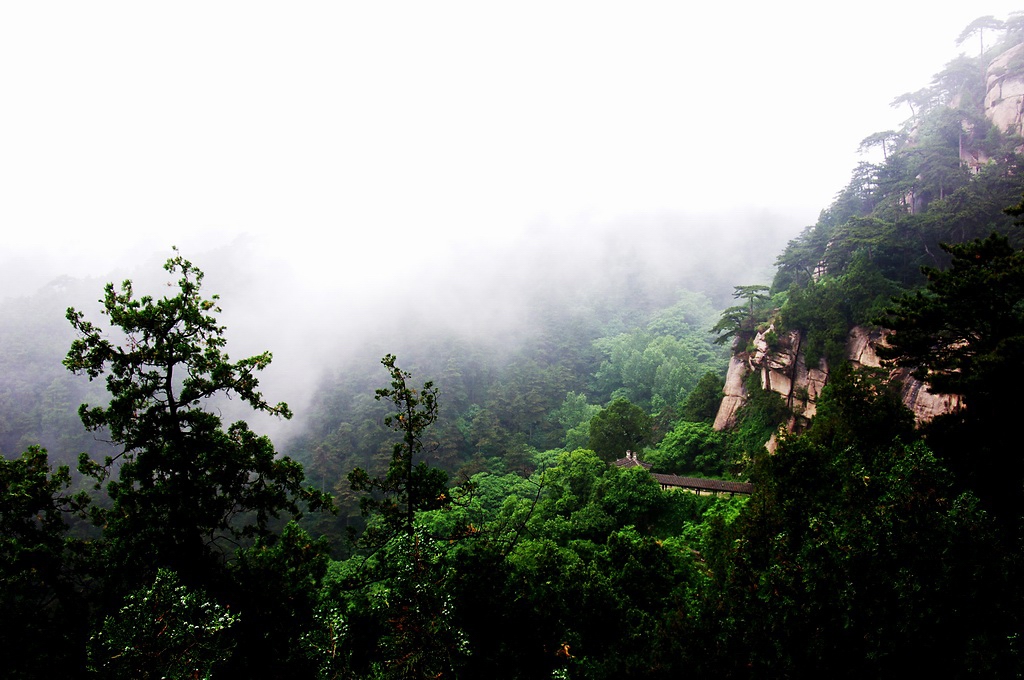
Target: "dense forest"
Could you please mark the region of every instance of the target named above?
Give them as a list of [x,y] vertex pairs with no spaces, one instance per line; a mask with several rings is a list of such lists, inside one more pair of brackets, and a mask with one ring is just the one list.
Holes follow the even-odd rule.
[[[893,99],[911,112],[902,129],[871,133],[862,144],[878,161],[861,163],[820,219],[786,244],[765,281],[728,281],[689,270],[655,277],[625,251],[600,280],[553,297],[538,281],[515,328],[484,335],[431,324],[429,315],[386,326],[326,367],[298,427],[276,444],[251,423],[292,418],[292,408],[265,395],[260,380],[273,361],[269,350],[235,361],[227,353],[229,297],[209,293],[202,268],[174,250],[160,274],[119,284],[61,278],[29,297],[4,300],[0,330],[0,626],[4,677],[221,678],[668,678],[690,673],[742,678],[898,676],[910,669],[943,677],[1018,677],[1024,671],[1024,461],[1014,446],[1014,392],[1024,376],[1024,191],[1020,122],[994,122],[991,112],[1024,76],[1024,14],[1002,20],[982,16],[959,37],[981,48],[946,65],[926,88]],[[801,338],[802,361],[828,370],[812,419],[796,421],[790,405],[753,371],[744,384],[744,401],[729,427],[714,427],[730,360],[749,361],[756,341],[771,349],[785,333]],[[916,418],[903,399],[900,380],[909,374],[938,394],[957,395],[959,407],[932,418]],[[882,333],[880,368],[854,367],[846,343],[855,326]],[[663,489],[664,475],[751,483],[752,493],[691,493]]]

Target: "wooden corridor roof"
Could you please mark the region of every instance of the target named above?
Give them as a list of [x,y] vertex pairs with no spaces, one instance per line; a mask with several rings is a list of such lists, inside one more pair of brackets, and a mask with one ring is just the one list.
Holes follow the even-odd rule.
[[[670,474],[650,473],[653,478],[661,485],[662,489],[682,489],[698,493],[707,492],[705,493],[751,494],[753,490],[753,485],[749,483],[697,477],[686,477]],[[628,450],[624,458],[617,459],[614,463],[617,467],[641,467],[650,471],[651,464],[638,459],[637,454]]]
[[652,477],[664,488],[678,488],[700,492],[740,494],[750,495],[754,489],[752,483],[729,481],[708,478],[686,477],[668,474],[651,473]]

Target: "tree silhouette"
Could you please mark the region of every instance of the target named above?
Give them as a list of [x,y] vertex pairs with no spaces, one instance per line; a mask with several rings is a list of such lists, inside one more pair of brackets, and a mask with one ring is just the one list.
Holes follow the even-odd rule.
[[74,308],[67,309],[67,318],[78,334],[63,363],[70,371],[95,379],[105,373],[110,400],[107,406],[82,405],[78,412],[88,430],[106,430],[122,452],[99,463],[82,454],[78,468],[105,486],[113,507],[93,506],[93,521],[102,526],[112,561],[126,568],[125,575],[149,581],[157,566],[174,569],[187,581],[202,579],[223,554],[221,545],[234,546],[235,539],[269,534],[268,523],[282,513],[299,514],[299,500],[316,509],[330,504],[326,496],[302,486],[303,468],[289,457],[278,457],[270,440],[251,431],[244,421],[235,422],[226,431],[209,404],[213,397],[236,396],[256,410],[288,418],[292,415],[286,404],[270,405],[261,394],[256,374],[272,362],[269,351],[232,363],[225,351],[224,327],[217,324],[217,295],[205,299],[200,292],[204,273],[178,254],[163,265],[166,271],[179,274],[177,295],[156,299],[148,295],[136,298],[131,281],[106,285],[102,311],[116,331],[112,337]]

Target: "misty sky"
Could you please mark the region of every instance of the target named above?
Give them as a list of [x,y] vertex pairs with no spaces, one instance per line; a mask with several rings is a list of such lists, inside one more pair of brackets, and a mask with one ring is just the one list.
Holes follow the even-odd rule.
[[[469,242],[514,241],[531,229],[560,229],[638,214],[730,215],[753,210],[791,218],[794,235],[817,216],[849,179],[862,137],[895,126],[909,114],[886,105],[899,93],[920,88],[956,53],[978,49],[973,41],[957,49],[953,41],[965,25],[982,13],[1005,17],[1015,6],[1007,2],[868,2],[780,2],[687,3],[681,2],[298,2],[8,2],[0,10],[0,213],[6,292],[55,268],[102,277],[114,262],[141,258],[176,244],[191,252],[234,242],[242,233],[308,282],[358,281],[382,261],[462,248]],[[739,219],[737,230],[758,227]]]

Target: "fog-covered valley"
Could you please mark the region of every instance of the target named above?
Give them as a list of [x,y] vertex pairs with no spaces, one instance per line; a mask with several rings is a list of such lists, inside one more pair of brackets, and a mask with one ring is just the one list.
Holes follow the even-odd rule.
[[4,677],[491,678],[896,677],[911,667],[938,677],[1014,677],[1021,674],[1024,462],[1013,448],[1024,336],[1024,122],[1024,13],[996,1],[991,9],[869,2],[846,8],[794,3],[704,7],[554,3],[272,7],[246,3],[5,7],[0,18],[0,83],[13,105],[0,109],[0,221],[0,631]]
[[847,180],[866,130],[892,127],[906,115],[884,102],[922,82],[957,49],[950,38],[975,17],[971,7],[928,12],[912,6],[878,8],[900,38],[880,41],[871,8],[836,9],[834,15],[797,2],[780,8],[745,7],[741,18],[659,3],[632,13],[569,3],[554,9],[531,4],[493,15],[459,2],[399,13],[321,7],[291,14],[231,5],[203,9],[204,21],[190,21],[192,6],[175,13],[118,12],[116,3],[88,12],[67,5],[57,21],[28,9],[9,10],[3,49],[13,64],[4,81],[17,106],[5,110],[9,140],[3,162],[5,247],[0,253],[0,289],[5,297],[29,296],[59,276],[93,279],[95,292],[64,306],[93,303],[106,281],[158,281],[172,245],[207,272],[207,290],[221,295],[233,356],[271,349],[276,358],[263,383],[302,414],[316,382],[372,337],[368,356],[398,349],[397,338],[447,331],[512,341],[527,332],[535,300],[583,300],[632,277],[655,290],[697,289],[725,308],[733,285],[767,283],[780,248],[813,221]]

